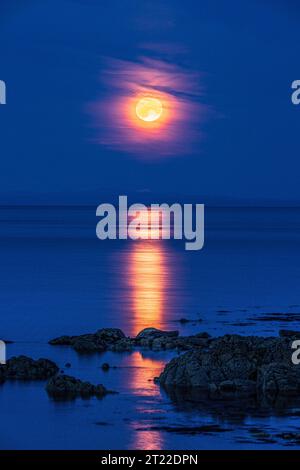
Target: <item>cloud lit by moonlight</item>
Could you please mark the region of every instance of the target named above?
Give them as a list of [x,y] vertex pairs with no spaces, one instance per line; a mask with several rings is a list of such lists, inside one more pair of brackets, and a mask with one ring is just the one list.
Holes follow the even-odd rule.
[[201,103],[202,92],[199,74],[182,67],[160,60],[144,58],[134,62],[115,59],[105,59],[101,76],[101,80],[104,91],[101,97],[89,104],[89,111],[92,117],[93,126],[96,130],[95,137],[96,142],[109,148],[142,157],[146,156],[157,157],[192,153],[200,147],[195,144],[201,140],[202,135],[200,127],[206,116],[208,110],[207,106]]

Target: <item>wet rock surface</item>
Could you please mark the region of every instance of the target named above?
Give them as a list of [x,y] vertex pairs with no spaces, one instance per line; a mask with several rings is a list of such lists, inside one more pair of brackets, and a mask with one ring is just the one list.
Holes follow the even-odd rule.
[[176,388],[187,389],[186,397],[190,397],[189,390],[194,389],[193,396],[195,400],[200,391],[205,391],[213,398],[218,398],[241,395],[248,396],[297,396],[300,391],[300,367],[293,365],[291,359],[292,351],[290,337],[270,338],[257,337],[253,336],[246,337],[235,335],[227,335],[211,340],[207,349],[201,348],[194,349],[171,360],[166,366],[164,370],[156,381],[165,387],[169,391]]
[[46,386],[46,390],[49,395],[54,398],[59,399],[72,399],[80,396],[84,398],[88,398],[94,396],[101,398],[108,394],[113,392],[108,391],[102,384],[98,385],[94,385],[88,382],[82,381],[71,376],[65,375],[57,375],[51,378],[50,379]]
[[19,380],[43,380],[49,378],[54,375],[59,371],[58,366],[54,362],[47,359],[40,358],[42,359],[35,360],[26,356],[17,356],[12,358],[8,360],[6,364],[0,366],[0,382],[10,379]]

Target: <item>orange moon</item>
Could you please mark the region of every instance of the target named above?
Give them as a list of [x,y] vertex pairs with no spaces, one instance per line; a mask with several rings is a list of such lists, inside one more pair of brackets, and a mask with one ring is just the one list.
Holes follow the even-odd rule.
[[136,105],[136,113],[137,117],[143,121],[148,122],[152,122],[158,120],[161,116],[163,111],[163,107],[161,102],[159,99],[151,97],[144,97],[139,100]]

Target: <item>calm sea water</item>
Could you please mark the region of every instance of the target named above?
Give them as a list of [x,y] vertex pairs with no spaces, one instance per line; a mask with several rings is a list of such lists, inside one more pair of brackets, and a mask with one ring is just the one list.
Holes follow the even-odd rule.
[[[95,234],[96,220],[94,207],[2,207],[0,211],[0,282],[1,316],[0,338],[15,341],[8,345],[8,355],[25,354],[35,358],[43,356],[55,360],[63,369],[65,362],[71,362],[70,375],[103,384],[121,393],[99,400],[78,400],[58,404],[47,397],[43,383],[27,383],[9,382],[0,387],[0,447],[10,449],[74,448],[93,449],[140,448],[144,449],[275,448],[282,446],[283,442],[257,443],[251,437],[251,427],[259,426],[273,434],[283,430],[292,430],[300,425],[297,409],[288,414],[284,412],[263,416],[246,413],[237,420],[205,407],[190,407],[173,402],[153,381],[174,353],[164,352],[135,351],[131,353],[107,353],[90,356],[79,356],[69,348],[48,346],[47,340],[59,335],[92,332],[102,327],[119,327],[128,335],[133,335],[145,327],[153,326],[166,329],[179,329],[182,334],[206,331],[213,335],[231,333],[269,335],[277,334],[280,328],[298,328],[300,312],[300,209],[250,209],[240,208],[206,209],[205,248],[198,252],[186,252],[182,241],[99,241]],[[209,435],[168,432],[169,427],[191,428],[205,423],[219,424],[228,431]],[[100,367],[104,361],[115,367],[105,374]],[[192,321],[183,325],[177,321],[183,317]]]

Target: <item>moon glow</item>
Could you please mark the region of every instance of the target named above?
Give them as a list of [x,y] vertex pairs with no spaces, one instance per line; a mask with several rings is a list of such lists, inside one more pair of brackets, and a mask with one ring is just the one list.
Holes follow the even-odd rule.
[[136,113],[137,117],[143,121],[148,122],[152,122],[158,120],[161,116],[163,111],[163,107],[161,102],[159,99],[151,97],[144,97],[139,100],[136,105]]

